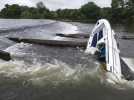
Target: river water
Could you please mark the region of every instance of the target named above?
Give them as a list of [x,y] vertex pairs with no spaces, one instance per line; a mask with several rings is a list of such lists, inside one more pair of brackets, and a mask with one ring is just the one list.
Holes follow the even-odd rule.
[[[0,60],[0,100],[92,100],[90,99],[97,100],[134,100],[134,82],[132,81],[121,80],[120,82],[116,83],[109,81],[100,69],[99,64],[94,57],[85,54],[83,48],[58,47],[47,46],[39,45],[24,43],[16,43],[5,38],[7,36],[23,37],[43,39],[48,38],[55,38],[55,33],[64,33],[68,34],[79,33],[91,33],[92,27],[93,29],[94,24],[86,24],[71,22],[70,23],[50,20],[34,20],[22,19],[18,20],[14,19],[0,19],[0,49],[10,52],[12,55],[12,60],[7,62]],[[134,40],[125,40],[119,39],[120,48],[121,52],[121,56],[126,57],[127,61],[133,63],[134,54],[133,49],[134,51]],[[122,26],[113,26],[115,30],[119,37],[126,34],[134,34],[128,31]]]

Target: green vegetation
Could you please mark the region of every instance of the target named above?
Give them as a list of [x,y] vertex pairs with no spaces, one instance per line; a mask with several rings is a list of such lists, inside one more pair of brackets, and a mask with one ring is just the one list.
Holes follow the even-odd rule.
[[92,2],[90,2],[82,6],[78,9],[59,9],[55,11],[51,11],[47,8],[46,7],[42,2],[37,3],[36,7],[34,7],[20,6],[16,4],[10,5],[6,4],[5,6],[6,7],[1,10],[0,15],[1,18],[17,18],[34,19],[52,19],[63,20],[76,21],[93,22],[101,18],[105,18],[112,22],[113,23],[124,23],[133,24],[134,22],[134,0],[126,0],[128,1],[120,0],[112,0],[111,7],[101,8],[94,3]]

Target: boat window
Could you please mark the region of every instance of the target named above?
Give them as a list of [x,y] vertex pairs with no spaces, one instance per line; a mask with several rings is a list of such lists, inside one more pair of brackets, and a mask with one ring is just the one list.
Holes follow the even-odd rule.
[[99,41],[103,36],[103,32],[102,29],[99,33],[98,38]]
[[99,25],[99,22],[97,22],[97,25]]
[[97,32],[93,37],[92,44],[91,45],[92,47],[96,47],[97,41]]

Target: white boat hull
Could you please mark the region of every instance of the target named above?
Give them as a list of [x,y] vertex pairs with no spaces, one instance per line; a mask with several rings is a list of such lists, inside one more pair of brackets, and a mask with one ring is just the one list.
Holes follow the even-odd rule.
[[99,44],[103,42],[105,45],[105,59],[106,67],[106,71],[113,73],[118,78],[122,78],[121,68],[120,59],[120,55],[119,57],[120,52],[118,48],[117,43],[115,38],[115,34],[113,30],[112,30],[110,25],[108,21],[104,19],[100,19],[102,20],[99,20],[95,26],[89,39],[87,47],[85,52],[87,53],[94,54],[95,54],[96,50],[97,52],[97,48],[98,44]]

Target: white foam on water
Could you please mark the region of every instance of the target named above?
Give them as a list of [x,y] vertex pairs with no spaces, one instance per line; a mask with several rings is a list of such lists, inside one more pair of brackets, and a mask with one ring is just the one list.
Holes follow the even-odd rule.
[[78,29],[78,27],[69,23],[61,22],[60,21],[58,25],[62,28],[60,29],[64,29],[60,32],[62,33],[67,34],[75,34],[79,32]]
[[103,83],[109,86],[114,88],[123,90],[130,89],[134,89],[134,81],[129,81],[123,78],[120,79],[115,75],[114,74],[109,72],[105,72],[101,77],[102,83]]
[[4,51],[8,52],[12,55],[11,56],[13,55],[18,56],[23,56],[27,54],[28,53],[23,53],[23,51],[24,49],[29,47],[33,45],[31,44],[26,43],[20,42],[22,43],[18,43],[5,49]]
[[58,36],[56,36],[51,39],[53,40],[59,40],[59,41],[64,39],[65,38]]
[[[47,63],[43,65],[35,60],[32,65],[28,64],[27,64],[23,61],[13,60],[15,61],[4,62],[6,61],[0,61],[0,74],[11,78],[24,78],[24,77],[29,81],[33,83],[31,84],[38,85],[45,85],[50,83],[55,84],[57,84],[63,82],[68,82],[72,81],[78,83],[85,81],[90,84],[91,82],[92,84],[92,79],[97,80],[98,77],[102,84],[106,84],[110,86],[116,87],[118,89],[123,89],[134,88],[134,81],[129,81],[122,79],[118,79],[115,75],[111,73],[105,72],[98,70],[100,67],[99,63],[95,62],[94,61],[95,66],[94,69],[89,68],[85,68],[85,67],[79,64],[74,67],[73,65],[73,67],[63,62],[56,60],[53,61],[53,63]],[[26,43],[18,43],[10,47],[5,50],[13,55],[23,56],[27,54],[25,53],[21,53],[23,52],[23,48],[28,48],[33,45]],[[132,66],[134,61],[134,59],[125,58],[124,60],[130,65]],[[88,76],[88,79],[84,79],[87,78]]]
[[12,61],[6,62],[4,61],[0,61],[0,75],[11,78],[20,79],[25,77],[27,80],[28,81],[32,82],[32,84],[37,85],[43,85],[51,83],[56,84],[63,82],[74,81],[79,83],[82,80],[86,77],[86,78],[89,77],[89,82],[91,77],[97,77],[95,73],[97,72],[96,68],[93,70],[91,70],[87,68],[82,68],[82,66],[80,65],[78,65],[74,68],[72,68],[67,64],[63,62],[55,60],[53,63],[47,63],[43,65],[40,65],[42,64],[36,62],[36,64],[28,65],[27,63],[26,65],[24,61],[20,61],[14,60],[16,61]]

